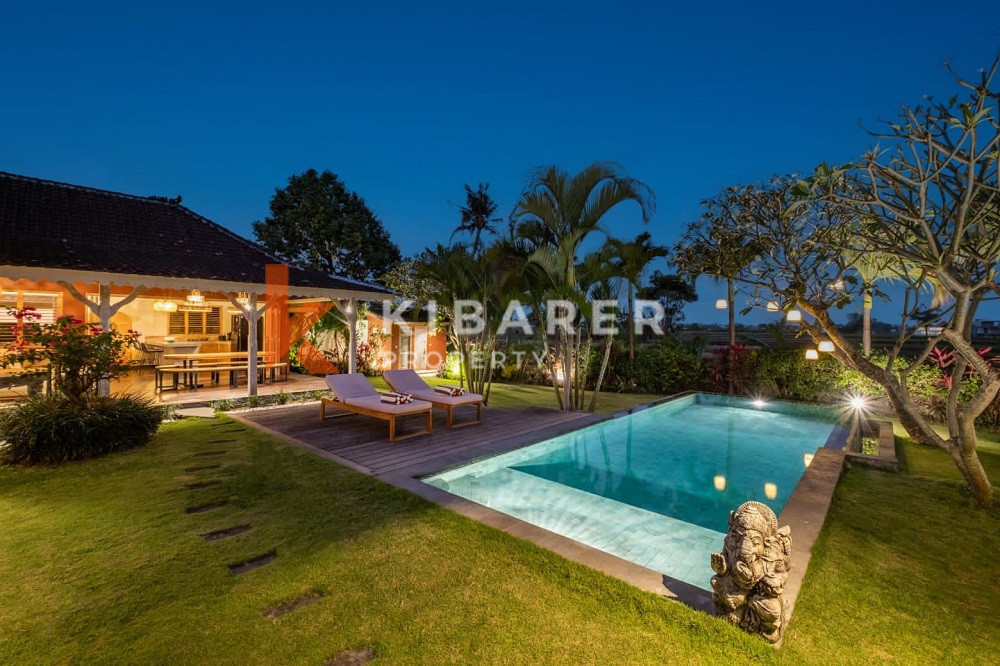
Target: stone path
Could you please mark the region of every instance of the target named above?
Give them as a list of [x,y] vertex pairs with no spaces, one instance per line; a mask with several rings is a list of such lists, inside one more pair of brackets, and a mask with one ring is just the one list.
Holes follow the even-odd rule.
[[[182,479],[184,489],[195,492],[210,488],[218,488],[224,485],[224,477],[234,474],[240,465],[225,465],[221,462],[195,464],[185,467]],[[324,598],[322,593],[313,591],[261,610],[262,617],[276,622],[285,616],[302,608],[316,604]],[[244,575],[273,563],[278,559],[278,549],[272,548],[243,560],[226,564],[232,575]],[[376,656],[372,649],[366,647],[344,651],[323,662],[336,666],[360,666],[373,660]],[[210,424],[214,433],[228,437],[207,441],[209,445],[225,444],[235,446],[241,445],[241,441],[236,436],[247,432],[242,425],[229,421]],[[247,534],[253,530],[251,522],[243,522],[227,527],[200,532],[199,536],[207,543],[229,539]],[[199,503],[192,503],[184,509],[186,514],[204,514],[230,505],[228,499],[220,498]],[[214,449],[191,452],[191,459],[219,458],[228,454],[228,449]],[[215,476],[200,478],[198,473],[207,473]]]

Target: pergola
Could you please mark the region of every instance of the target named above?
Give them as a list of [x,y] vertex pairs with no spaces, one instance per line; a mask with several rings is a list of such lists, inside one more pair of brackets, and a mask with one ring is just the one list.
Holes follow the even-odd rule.
[[[262,247],[185,208],[177,201],[158,197],[142,197],[19,176],[0,172],[0,278],[57,284],[95,316],[104,328],[110,327],[112,317],[124,306],[147,293],[198,291],[223,294],[248,323],[248,395],[257,394],[258,322],[267,310],[276,321],[287,321],[289,300],[332,301],[343,311],[349,324],[349,372],[356,372],[357,302],[390,299],[394,292],[379,286],[306,269],[285,266]],[[110,388],[105,382],[98,390],[106,394]]]

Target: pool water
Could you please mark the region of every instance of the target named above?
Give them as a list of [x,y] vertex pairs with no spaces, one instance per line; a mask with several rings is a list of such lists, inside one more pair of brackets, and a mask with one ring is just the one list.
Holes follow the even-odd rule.
[[428,484],[699,587],[709,589],[709,555],[720,550],[730,511],[749,499],[764,502],[778,515],[817,448],[824,446],[838,422],[834,409],[777,402],[762,404],[745,399],[702,394],[694,394],[533,445],[454,468],[424,479]]

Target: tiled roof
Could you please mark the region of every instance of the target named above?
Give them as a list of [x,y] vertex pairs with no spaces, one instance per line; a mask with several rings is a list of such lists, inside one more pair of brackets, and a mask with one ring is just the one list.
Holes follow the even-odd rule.
[[[281,262],[260,246],[195,213],[177,202],[161,197],[143,197],[0,172],[0,265],[24,266],[261,284],[265,283],[265,265]],[[294,267],[290,271],[290,285],[302,287],[386,293],[393,293],[383,287]]]

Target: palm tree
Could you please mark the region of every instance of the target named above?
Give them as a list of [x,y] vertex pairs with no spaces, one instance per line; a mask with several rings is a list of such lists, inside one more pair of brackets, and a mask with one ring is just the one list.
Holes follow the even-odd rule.
[[627,309],[629,361],[634,361],[634,290],[640,288],[641,277],[647,266],[657,258],[666,257],[668,253],[668,247],[652,244],[652,235],[648,232],[641,232],[634,241],[622,241],[616,240],[612,242],[612,249],[620,272],[627,285]]
[[458,232],[469,232],[473,234],[472,254],[478,255],[480,247],[482,232],[487,231],[496,234],[495,224],[501,221],[501,217],[493,217],[498,207],[496,203],[488,193],[489,184],[480,183],[475,191],[467,184],[465,185],[466,197],[466,204],[460,207],[461,223],[453,232],[452,239]]
[[[612,208],[625,201],[634,201],[640,206],[643,221],[647,223],[655,208],[655,200],[651,189],[640,181],[626,176],[618,165],[597,162],[573,176],[556,166],[541,167],[532,174],[529,184],[511,214],[512,235],[521,239],[531,251],[527,262],[534,267],[538,279],[544,282],[547,297],[568,299],[576,302],[585,300],[579,291],[576,274],[580,246],[590,234],[600,230],[601,220]],[[579,335],[572,336],[563,329],[559,334],[563,380],[562,409],[572,409],[571,386],[576,375]],[[553,375],[552,380],[557,388],[559,380]]]

